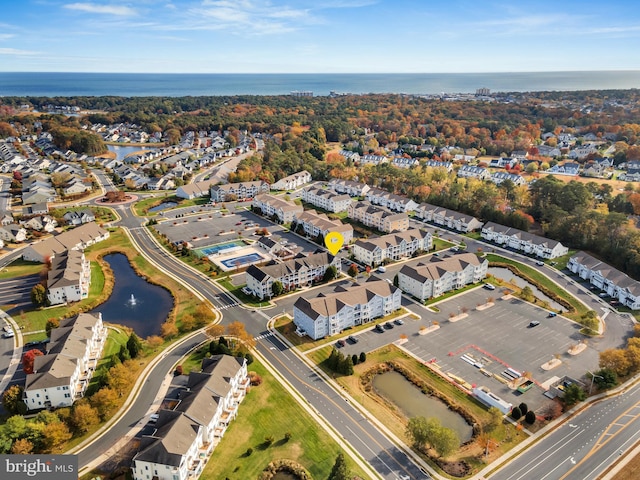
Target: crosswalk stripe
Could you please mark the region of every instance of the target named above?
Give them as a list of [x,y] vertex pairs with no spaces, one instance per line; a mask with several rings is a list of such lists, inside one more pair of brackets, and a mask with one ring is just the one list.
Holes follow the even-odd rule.
[[274,333],[272,332],[268,332],[270,333],[263,334],[253,338],[256,340],[260,340],[274,335]]

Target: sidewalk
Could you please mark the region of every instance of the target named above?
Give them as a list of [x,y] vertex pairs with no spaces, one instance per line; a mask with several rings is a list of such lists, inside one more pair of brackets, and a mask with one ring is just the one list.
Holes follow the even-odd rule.
[[14,347],[9,366],[6,373],[0,382],[0,392],[4,392],[14,375],[21,361],[21,355],[23,343],[23,339],[22,332],[16,322],[9,315],[4,312],[4,315],[2,315],[6,322],[11,325],[16,333],[14,339]]

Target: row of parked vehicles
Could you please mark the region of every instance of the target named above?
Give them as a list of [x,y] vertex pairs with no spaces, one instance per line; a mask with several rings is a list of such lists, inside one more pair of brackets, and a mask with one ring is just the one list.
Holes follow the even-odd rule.
[[[375,331],[381,333],[387,330],[393,329],[395,325],[403,325],[404,323],[403,319],[398,318],[393,321],[389,321],[383,324],[377,324],[374,328]],[[338,348],[345,346],[347,342],[354,344],[358,343],[359,339],[351,334],[346,340],[340,339],[335,343]]]

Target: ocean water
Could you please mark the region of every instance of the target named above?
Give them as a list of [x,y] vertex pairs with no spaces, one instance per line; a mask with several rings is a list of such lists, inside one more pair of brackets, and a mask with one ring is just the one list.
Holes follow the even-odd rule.
[[331,92],[360,94],[365,93],[401,93],[414,94],[475,93],[476,89],[486,87],[495,92],[561,91],[640,88],[640,70],[624,71],[483,73],[453,74],[219,74],[157,74],[0,72],[0,96],[216,96],[249,94],[254,95],[277,95],[288,94],[294,91],[312,91],[314,95],[327,95]]

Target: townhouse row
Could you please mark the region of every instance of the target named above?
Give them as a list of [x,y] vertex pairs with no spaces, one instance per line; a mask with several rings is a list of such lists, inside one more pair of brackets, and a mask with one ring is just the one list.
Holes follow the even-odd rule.
[[247,394],[250,385],[245,358],[223,355],[215,355],[202,361],[200,372],[190,372],[185,389],[180,392],[177,405],[172,410],[164,409],[159,411],[153,433],[142,436],[137,452],[132,461],[132,471],[134,480],[185,480],[198,477],[202,472],[213,451],[223,437],[231,421],[237,417],[238,407]]
[[77,317],[60,320],[59,327],[51,330],[50,336],[45,355],[34,358],[33,373],[26,375],[23,398],[28,410],[33,410],[71,406],[76,400],[82,397],[92,377],[103,349],[107,336],[101,314],[80,313]]
[[572,272],[580,276],[581,279],[587,280],[594,286],[611,297],[615,298],[623,305],[633,310],[640,310],[640,283],[606,263],[584,252],[581,252],[571,257],[566,267]]

